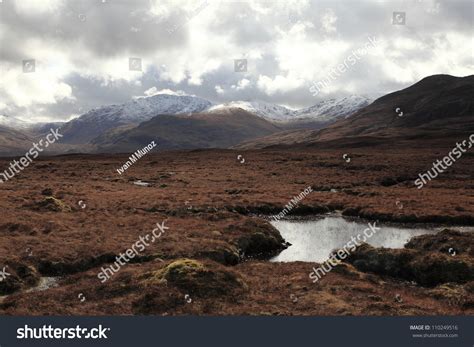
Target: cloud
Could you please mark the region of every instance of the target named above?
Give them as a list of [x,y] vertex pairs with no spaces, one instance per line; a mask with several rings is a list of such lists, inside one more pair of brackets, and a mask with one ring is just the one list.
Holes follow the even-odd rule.
[[[0,98],[4,112],[19,118],[56,120],[66,119],[97,106],[124,102],[137,95],[152,95],[160,92],[185,93],[202,97],[218,103],[241,99],[266,101],[296,107],[310,106],[323,98],[343,96],[349,93],[379,95],[403,88],[428,75],[444,73],[462,76],[473,74],[472,47],[466,43],[472,42],[472,19],[473,3],[468,0],[441,2],[433,0],[415,1],[338,0],[328,1],[207,1],[109,0],[105,2],[88,0],[43,0],[2,1],[0,15],[0,66],[2,73],[0,84]],[[309,90],[312,82],[324,77],[329,69],[341,63],[353,50],[362,48],[368,36],[374,36],[381,42],[374,51],[368,53],[350,69],[335,80],[315,98]],[[406,25],[393,25],[391,21],[394,10],[406,13]],[[36,59],[35,73],[22,73],[22,61],[26,59]],[[247,59],[247,71],[234,72],[234,59]],[[141,71],[129,70],[129,57],[141,58]]]
[[249,79],[244,78],[239,81],[238,81],[237,85],[232,85],[231,88],[240,91],[238,90],[243,90],[249,86],[250,86],[250,82],[251,83]]
[[304,80],[292,78],[287,76],[278,75],[273,78],[266,76],[259,76],[257,84],[259,88],[263,90],[266,94],[271,95],[278,93],[282,94],[299,88],[304,84]]
[[322,29],[327,33],[331,33],[336,32],[336,27],[335,25],[337,21],[337,17],[332,9],[328,9],[323,15],[321,19],[321,21]]

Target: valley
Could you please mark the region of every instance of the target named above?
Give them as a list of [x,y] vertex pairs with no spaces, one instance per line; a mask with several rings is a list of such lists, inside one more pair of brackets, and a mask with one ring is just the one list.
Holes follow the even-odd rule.
[[[461,77],[434,74],[405,89],[386,95],[348,116],[341,113],[333,123],[321,129],[296,128],[292,130],[258,112],[243,108],[223,107],[187,114],[154,114],[145,112],[153,98],[138,102],[138,111],[122,106],[106,107],[108,117],[95,110],[61,127],[66,141],[52,145],[56,152],[45,153],[9,181],[1,184],[0,261],[8,275],[0,283],[0,313],[8,315],[405,315],[473,315],[474,309],[474,153],[468,147],[455,162],[421,187],[416,183],[422,174],[474,133],[472,93],[473,76]],[[369,225],[378,234],[341,253],[341,248]],[[155,142],[157,146],[118,174],[118,170],[137,150]],[[8,146],[18,137],[23,145],[34,137],[6,127]],[[167,229],[159,239],[146,239],[156,223]],[[139,253],[134,248],[138,239],[146,244]],[[11,157],[0,158],[0,167],[7,166]],[[107,272],[109,279],[103,284],[98,276]],[[205,102],[197,102],[198,108],[210,106]],[[77,153],[78,148],[87,148],[89,153]]]

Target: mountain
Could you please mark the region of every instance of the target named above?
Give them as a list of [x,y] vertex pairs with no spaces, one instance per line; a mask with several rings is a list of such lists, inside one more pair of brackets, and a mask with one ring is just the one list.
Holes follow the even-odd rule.
[[31,124],[22,120],[18,119],[18,118],[3,114],[4,115],[0,115],[0,126],[2,126],[18,130],[24,130],[28,129],[31,125]]
[[260,148],[280,146],[362,146],[382,144],[393,144],[412,141],[439,143],[443,141],[451,143],[453,138],[461,138],[474,133],[474,75],[463,77],[456,77],[448,75],[434,75],[425,78],[410,87],[384,96],[358,111],[350,117],[340,120],[324,129],[316,131],[312,130],[295,131],[259,139],[241,144],[237,148]]
[[0,156],[20,155],[24,155],[28,150],[31,146],[33,142],[33,138],[28,134],[24,132],[0,125]]
[[[238,101],[215,106],[209,101],[197,97],[161,94],[153,96],[137,98],[127,103],[96,108],[77,118],[61,126],[61,132],[64,136],[62,140],[63,144],[98,144],[107,143],[123,132],[151,119],[156,116],[165,115],[192,114],[204,112],[209,116],[223,114],[236,114],[241,110],[252,113],[265,120],[275,122],[277,127],[281,130],[295,128],[320,128],[360,108],[362,104],[370,102],[366,98],[358,97],[353,97],[337,100],[329,100],[306,109],[295,111],[282,106],[259,102],[246,102]],[[210,139],[208,144],[204,144],[205,147],[214,146],[217,142]],[[176,140],[176,143],[186,143],[185,137],[182,142]],[[224,121],[218,117],[218,121]],[[267,132],[262,135],[271,134]]]
[[255,101],[236,101],[212,106],[207,110],[210,112],[218,111],[224,109],[235,108],[239,108],[255,114],[258,116],[273,122],[284,123],[287,128],[300,127],[304,127],[304,123],[314,123],[313,128],[320,128],[337,120],[342,118],[346,118],[360,109],[370,104],[371,99],[361,96],[351,95],[351,96],[338,99],[330,99],[324,100],[310,107],[297,110],[292,110],[283,106]]
[[339,119],[348,117],[356,112],[360,109],[369,105],[371,101],[369,98],[361,96],[351,95],[351,96],[338,99],[334,99],[334,98],[321,101],[313,106],[305,109],[298,110],[295,115],[299,121],[307,119],[314,120],[324,123],[332,122]]
[[[292,110],[282,106],[261,102],[250,102],[238,101],[215,106],[209,101],[197,97],[161,94],[153,96],[137,98],[125,103],[96,108],[77,118],[65,123],[60,122],[50,123],[27,123],[12,117],[4,116],[0,118],[0,122],[32,138],[39,138],[53,128],[59,128],[63,137],[60,142],[53,147],[55,151],[79,152],[104,151],[120,151],[137,150],[128,144],[145,142],[130,138],[139,133],[154,139],[158,138],[163,142],[159,149],[170,148],[228,147],[249,140],[294,128],[306,128],[317,129],[349,114],[369,102],[367,98],[357,97],[323,101],[309,108],[298,110]],[[149,133],[147,126],[155,132]],[[148,122],[153,118],[153,122]]]
[[259,101],[235,101],[226,103],[212,106],[206,111],[213,112],[219,112],[224,109],[232,109],[239,108],[271,121],[287,121],[293,118],[295,111],[289,109],[283,106],[263,102]]
[[200,112],[208,108],[212,105],[209,101],[197,97],[189,96],[180,96],[164,94],[137,98],[125,104],[105,106],[94,109],[79,117],[65,124],[60,128],[64,136],[63,143],[80,144],[86,143],[111,129],[127,125],[136,125],[149,120],[153,117],[159,114],[175,114]]
[[423,79],[417,83],[407,88],[384,96],[378,99],[371,105],[361,110],[349,118],[336,123],[319,132],[316,141],[325,142],[343,138],[348,139],[352,138],[369,137],[377,139],[396,138],[404,139],[437,138],[450,138],[467,133],[471,134],[474,130],[474,75],[463,77],[456,77],[448,75],[434,75]]
[[134,152],[154,141],[159,145],[156,150],[171,149],[223,148],[228,148],[241,142],[281,131],[278,126],[245,110],[232,108],[220,110],[219,112],[206,112],[187,115],[159,115],[130,129],[115,130],[102,135],[91,141],[97,148],[97,152]]

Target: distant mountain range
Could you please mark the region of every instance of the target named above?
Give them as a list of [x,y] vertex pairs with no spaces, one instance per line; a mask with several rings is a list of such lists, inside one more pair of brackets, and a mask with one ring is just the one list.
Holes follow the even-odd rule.
[[241,109],[272,122],[283,123],[291,128],[298,124],[307,123],[306,127],[316,129],[347,116],[370,103],[369,99],[355,96],[338,100],[333,99],[322,102],[309,108],[295,111],[282,106],[260,102],[247,102],[239,101],[226,104],[215,105],[204,99],[192,96],[182,96],[163,94],[139,98],[120,105],[106,106],[94,109],[62,126],[64,137],[62,143],[81,144],[92,141],[97,137],[104,135],[107,131],[123,127],[136,126],[157,116],[185,114],[189,116],[204,112],[217,115],[222,114],[222,110],[235,109]]
[[246,149],[305,146],[335,147],[350,146],[367,146],[384,144],[399,145],[403,142],[408,142],[413,145],[430,141],[434,144],[440,144],[444,142],[452,143],[453,138],[462,138],[474,133],[474,75],[463,77],[456,77],[448,75],[434,75],[423,79],[417,83],[405,89],[384,96],[346,118],[340,120],[320,130],[301,130],[289,131],[253,140],[240,144],[238,148]]
[[348,116],[354,113],[358,110],[370,104],[370,98],[353,95],[339,99],[330,99],[324,100],[310,107],[297,110],[292,110],[283,106],[260,102],[237,101],[213,106],[209,108],[209,112],[215,112],[223,109],[234,108],[240,108],[257,115],[270,121],[274,121],[283,123],[288,122],[318,122],[322,124],[326,124]]
[[[225,104],[215,105],[209,101],[198,97],[162,94],[136,98],[123,104],[104,106],[93,109],[77,118],[65,123],[51,123],[31,124],[9,116],[0,116],[0,125],[13,129],[33,138],[49,131],[50,127],[61,128],[61,142],[54,146],[60,153],[65,147],[69,151],[99,151],[116,152],[132,150],[136,143],[143,143],[137,137],[139,133],[142,139],[154,138],[156,142],[161,141],[160,149],[227,147],[236,145],[242,141],[248,140],[294,128],[304,128],[319,129],[349,115],[370,103],[368,98],[356,96],[340,99],[325,100],[311,107],[299,110],[292,110],[286,107],[262,102],[237,101]],[[0,153],[3,146],[0,140]]]
[[399,143],[403,141],[434,139],[438,142],[445,138],[474,133],[474,108],[473,104],[474,76],[456,77],[445,75],[435,75],[426,78],[407,88],[384,96],[371,103],[368,98],[357,96],[325,100],[305,109],[295,110],[279,105],[253,101],[238,101],[217,105],[199,97],[162,94],[137,98],[123,104],[96,108],[77,118],[65,123],[52,123],[30,124],[9,116],[0,116],[0,155],[14,155],[30,148],[33,140],[53,128],[59,128],[64,137],[50,149],[56,153],[73,152],[132,152],[154,140],[158,145],[157,149],[227,148],[231,147],[244,149],[297,146],[362,146]]
[[33,125],[31,124],[23,121],[17,118],[7,115],[0,115],[0,126],[7,127],[18,130],[26,130],[28,129]]

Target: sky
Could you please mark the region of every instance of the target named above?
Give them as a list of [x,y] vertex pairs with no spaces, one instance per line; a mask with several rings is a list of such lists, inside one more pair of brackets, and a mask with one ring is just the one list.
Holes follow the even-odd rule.
[[[0,0],[0,112],[30,122],[69,120],[97,106],[124,103],[136,97],[167,93],[198,96],[217,103],[239,100],[271,102],[293,108],[309,107],[324,99],[355,94],[374,98],[406,87],[432,74],[473,75],[473,32],[474,2],[470,0],[420,0],[378,1],[374,0],[288,1],[173,0],[168,2],[156,0]],[[327,81],[316,93],[310,91],[311,86],[321,81]],[[346,62],[344,71],[335,69]]]

